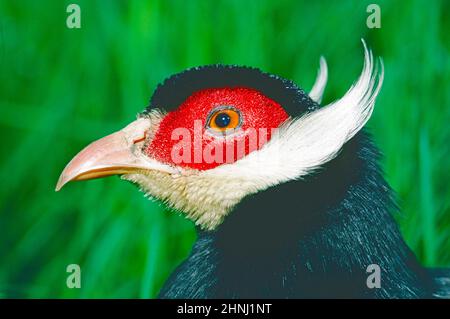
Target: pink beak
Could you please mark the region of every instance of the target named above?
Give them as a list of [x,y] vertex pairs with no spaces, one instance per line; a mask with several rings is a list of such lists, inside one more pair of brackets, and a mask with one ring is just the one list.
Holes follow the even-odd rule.
[[142,153],[142,148],[151,125],[151,121],[146,118],[140,118],[119,131],[93,142],[76,155],[67,165],[62,172],[57,183],[55,191],[59,191],[64,185],[70,181],[91,179],[114,175],[118,175],[134,173],[145,170],[157,170],[169,173],[174,173],[174,169],[167,165],[161,163],[148,157]]

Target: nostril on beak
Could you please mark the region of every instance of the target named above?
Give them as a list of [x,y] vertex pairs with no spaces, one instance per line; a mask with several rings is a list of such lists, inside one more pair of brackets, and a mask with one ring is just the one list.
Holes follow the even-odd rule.
[[133,144],[135,144],[145,141],[147,136],[147,132],[144,132],[144,136],[140,138],[133,140]]

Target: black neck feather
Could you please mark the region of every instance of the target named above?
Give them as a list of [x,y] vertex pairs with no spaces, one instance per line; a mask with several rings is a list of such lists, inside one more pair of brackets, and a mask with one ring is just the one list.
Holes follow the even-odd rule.
[[[361,298],[384,297],[412,298],[417,297],[430,297],[432,289],[428,276],[416,261],[414,256],[406,245],[390,212],[397,210],[392,197],[392,191],[382,176],[378,163],[379,153],[366,133],[361,132],[346,144],[340,155],[305,180],[288,182],[251,196],[243,200],[215,232],[199,231],[198,238],[190,256],[170,278],[161,292],[161,297],[179,298],[184,297],[212,298],[223,297],[278,298],[301,297],[356,297]],[[368,289],[366,282],[367,276],[366,269],[370,264],[378,264],[381,270],[381,288]]]

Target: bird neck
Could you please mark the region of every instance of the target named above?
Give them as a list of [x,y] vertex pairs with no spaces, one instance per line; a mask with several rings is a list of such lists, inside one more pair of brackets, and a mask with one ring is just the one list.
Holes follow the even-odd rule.
[[328,163],[315,174],[301,180],[295,180],[275,186],[246,198],[241,202],[212,235],[220,248],[225,250],[229,247],[235,254],[241,249],[246,256],[253,252],[257,254],[260,250],[266,257],[268,252],[275,253],[289,248],[289,246],[297,247],[298,243],[311,240],[320,234],[332,230],[350,233],[355,236],[368,231],[380,224],[395,225],[389,212],[396,208],[392,198],[392,192],[383,178],[378,164],[379,153],[366,133],[360,133],[345,145],[338,157]]
[[[321,171],[305,180],[285,183],[256,194],[244,199],[215,231],[198,231],[198,238],[188,259],[174,272],[161,291],[160,297],[179,298],[298,298],[304,297],[349,298],[366,298],[374,297],[399,298],[430,297],[434,288],[428,275],[419,265],[403,240],[390,212],[396,209],[390,188],[384,180],[378,165],[379,153],[366,133],[360,131],[343,149],[338,157],[323,167]],[[369,289],[367,267],[376,264],[381,271],[381,288]]]
[[[339,156],[324,167],[321,171],[305,180],[288,182],[244,199],[215,232],[199,232],[199,240],[207,244],[216,256],[218,271],[230,286],[234,281],[237,288],[244,284],[255,287],[255,282],[268,281],[280,282],[287,278],[308,278],[314,282],[303,281],[296,286],[302,285],[312,293],[311,286],[325,285],[339,292],[343,292],[343,286],[349,287],[350,291],[367,291],[366,281],[367,275],[366,270],[369,265],[378,265],[384,275],[384,288],[371,293],[383,295],[394,294],[394,288],[402,285],[410,288],[402,292],[395,292],[403,296],[415,296],[420,295],[426,275],[405,243],[390,212],[396,209],[391,190],[382,176],[378,163],[379,153],[367,134],[362,132],[347,143]],[[256,284],[259,290],[269,289],[273,292],[277,284]],[[323,278],[334,278],[338,281],[333,284],[322,282]],[[323,291],[319,289],[318,296],[322,296]]]

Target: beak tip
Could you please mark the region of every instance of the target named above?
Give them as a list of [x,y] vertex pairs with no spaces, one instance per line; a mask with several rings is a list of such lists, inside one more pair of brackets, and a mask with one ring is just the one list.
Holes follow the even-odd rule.
[[61,190],[62,188],[68,181],[64,174],[60,174],[62,175],[60,176],[55,187],[55,192],[57,192]]
[[63,185],[61,185],[59,181],[58,182],[55,187],[55,192],[56,192],[60,191]]

